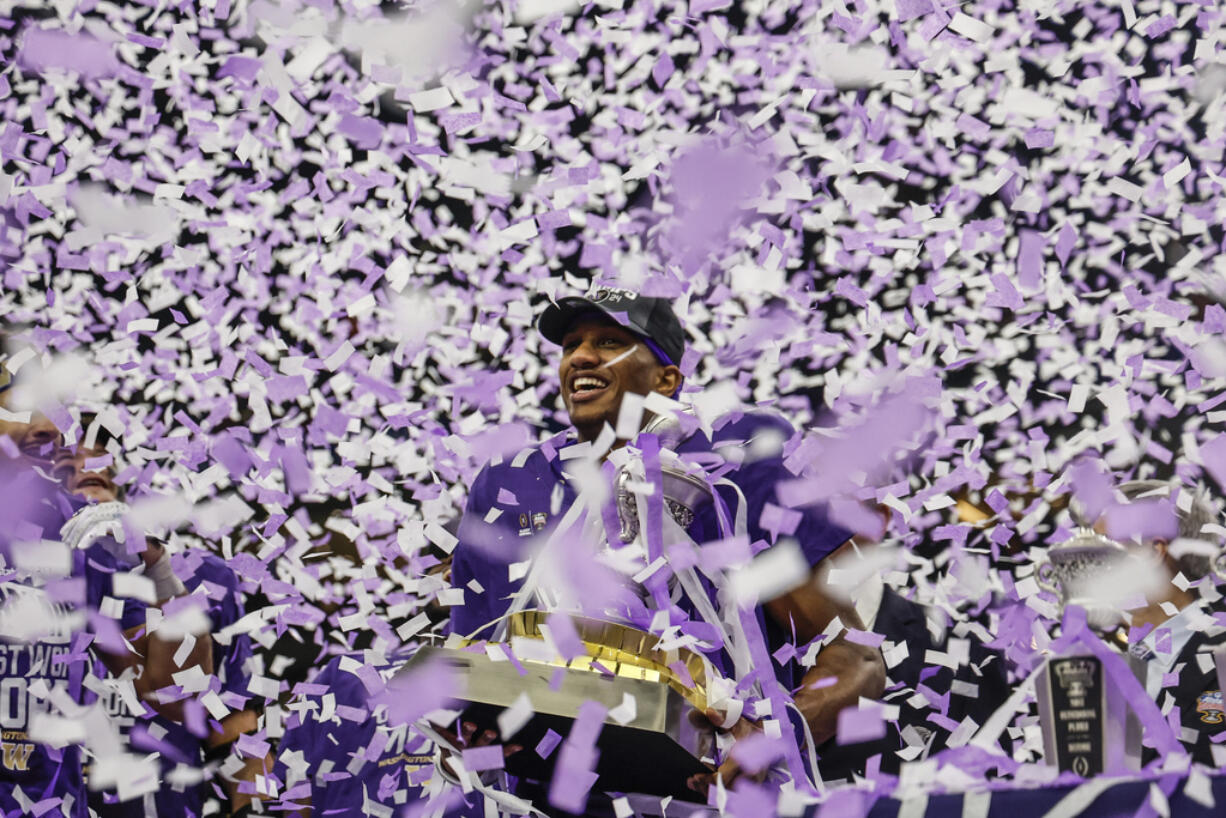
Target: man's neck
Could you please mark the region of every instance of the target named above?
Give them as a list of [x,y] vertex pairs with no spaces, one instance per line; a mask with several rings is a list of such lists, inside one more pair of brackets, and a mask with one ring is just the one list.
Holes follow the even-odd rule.
[[[581,443],[594,443],[607,424],[605,420],[597,426],[586,424],[582,426],[573,425],[577,437],[577,441]],[[640,427],[640,431],[647,426],[654,417],[654,413],[644,411]],[[621,438],[616,438],[608,451],[612,451],[621,448],[631,441]]]
[[1165,598],[1151,602],[1145,607],[1132,612],[1131,623],[1134,628],[1147,624],[1157,628],[1172,618],[1172,614],[1168,614],[1162,607],[1163,603],[1169,602],[1180,612],[1197,599],[1185,591],[1177,590],[1172,585],[1172,593],[1167,594]]
[[599,426],[583,425],[572,424],[576,434],[578,443],[590,443],[596,440],[603,425]]

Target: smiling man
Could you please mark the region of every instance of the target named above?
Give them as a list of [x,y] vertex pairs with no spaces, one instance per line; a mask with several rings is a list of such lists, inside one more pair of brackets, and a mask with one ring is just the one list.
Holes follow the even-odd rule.
[[[515,600],[525,592],[522,567],[538,557],[530,543],[547,539],[578,500],[566,448],[594,441],[610,442],[609,450],[644,441],[612,438],[627,394],[677,396],[683,380],[679,365],[685,350],[684,333],[669,301],[606,288],[585,297],[565,298],[546,308],[537,323],[544,338],[562,347],[557,367],[564,400],[573,428],[507,460],[490,463],[474,480],[454,553],[453,583],[465,592],[464,604],[451,609],[454,633],[490,637]],[[862,628],[854,609],[831,598],[813,576],[799,576],[795,587],[764,602],[751,611],[765,650],[783,659],[758,658],[757,667],[775,667],[775,710],[763,704],[753,717],[707,712],[712,723],[739,739],[761,731],[778,736],[782,726],[799,741],[819,744],[835,734],[840,710],[882,694],[885,668],[879,652],[832,633],[808,666],[794,659],[837,618],[844,627]],[[782,445],[795,432],[783,418],[759,413],[735,413],[714,423],[712,436],[700,431],[672,443],[679,457],[704,464],[727,479],[717,488],[719,499],[732,516],[743,514],[751,552],[756,554],[783,542],[763,521],[778,513],[775,485],[794,476],[783,466]],[[735,616],[721,578],[682,590],[670,566],[659,572],[663,595],[635,588],[623,618],[644,631],[662,621],[700,631],[714,608],[728,622]],[[830,523],[819,506],[798,510],[791,543],[811,568],[849,539],[849,533]],[[720,513],[710,498],[694,510],[683,535],[700,545],[720,538]],[[718,775],[730,789],[747,772],[727,754],[715,773],[686,781],[691,789],[705,794]],[[704,651],[717,671],[739,683],[728,643],[714,637]],[[556,560],[579,575],[593,551],[568,540]],[[550,782],[518,781],[518,794],[554,802]],[[780,770],[797,780],[807,775],[800,754],[793,751]],[[595,792],[585,814],[608,812],[608,799]],[[617,551],[624,545],[609,538],[596,550]],[[498,737],[490,733],[475,737],[475,744],[489,744]],[[546,607],[546,599],[538,596],[528,607]],[[458,733],[472,735],[474,725],[462,724]],[[653,420],[651,412],[643,412],[641,429]],[[795,706],[804,723],[784,712]]]
[[625,291],[604,289],[596,291],[594,299],[575,297],[563,299],[542,314],[539,325],[543,337],[562,347],[559,375],[564,403],[580,441],[595,440],[605,425],[615,426],[625,393],[644,395],[655,392],[671,397],[679,392],[683,378],[679,366],[684,350],[684,332],[666,299],[640,298]]

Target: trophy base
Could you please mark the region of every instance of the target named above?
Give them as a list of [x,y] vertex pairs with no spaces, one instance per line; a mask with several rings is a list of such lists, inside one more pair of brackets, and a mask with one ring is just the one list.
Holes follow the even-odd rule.
[[[599,755],[595,771],[599,777],[592,789],[611,793],[639,793],[705,804],[705,798],[686,787],[686,780],[690,775],[712,772],[711,768],[692,756],[672,739],[655,732],[630,728],[615,724],[605,724],[597,741]],[[513,743],[521,745],[526,749],[507,758],[504,766],[509,775],[546,783],[552,779],[557,749],[543,759],[535,750],[550,730],[566,737],[574,718],[539,713],[512,738]],[[470,704],[463,712],[461,719],[496,728],[496,719],[502,708],[480,704]]]
[[1140,765],[1140,727],[1119,691],[1107,684],[1101,660],[1092,655],[1071,654],[1050,657],[1036,680],[1036,694],[1044,743],[1044,756],[1047,763],[1063,771],[1071,771],[1083,777],[1090,777],[1105,772],[1136,771]]
[[[497,716],[525,693],[536,711],[530,721],[513,736],[503,737],[504,742],[522,745],[525,749],[507,758],[505,771],[518,777],[543,782],[551,780],[559,750],[554,749],[543,757],[536,750],[550,730],[566,738],[583,702],[595,700],[610,710],[621,705],[626,694],[635,698],[635,716],[624,725],[607,719],[597,739],[598,759],[594,772],[599,776],[592,789],[608,792],[645,794],[703,803],[705,799],[685,786],[689,776],[713,771],[699,759],[711,746],[711,732],[694,726],[689,717],[694,708],[669,684],[530,661],[522,661],[523,675],[510,661],[493,661],[485,654],[445,648],[424,647],[405,668],[407,672],[422,662],[444,660],[457,669],[465,684],[455,698],[464,705],[461,719],[497,732]],[[555,674],[561,674],[561,684],[552,684]]]

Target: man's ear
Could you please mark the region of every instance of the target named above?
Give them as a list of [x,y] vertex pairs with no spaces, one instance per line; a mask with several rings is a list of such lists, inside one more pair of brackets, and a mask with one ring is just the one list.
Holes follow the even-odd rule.
[[1173,560],[1169,553],[1169,541],[1161,538],[1152,540],[1152,547],[1162,561],[1173,564]]
[[683,377],[679,368],[674,365],[669,365],[661,368],[657,377],[656,391],[668,397],[672,397],[681,385],[683,381]]

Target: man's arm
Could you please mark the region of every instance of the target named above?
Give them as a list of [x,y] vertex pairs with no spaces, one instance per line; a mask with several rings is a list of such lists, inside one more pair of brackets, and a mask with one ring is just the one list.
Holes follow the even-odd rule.
[[[95,642],[99,658],[110,673],[118,677],[131,669],[136,694],[141,701],[146,701],[159,714],[173,721],[182,722],[184,713],[182,701],[162,703],[154,691],[174,685],[172,675],[197,665],[207,676],[214,673],[212,639],[205,633],[197,634],[191,649],[179,665],[174,658],[185,640],[178,638],[169,640],[147,629],[146,614],[148,608],[169,606],[172,598],[186,590],[170,569],[169,558],[163,546],[154,540],[145,539],[146,548],[138,555],[148,577],[151,566],[163,569],[161,579],[171,582],[160,582],[153,576],[155,596],[160,600],[155,606],[129,598],[124,599],[124,610],[121,620],[127,650],[114,644],[108,649],[109,639]],[[92,542],[88,547],[74,552],[79,562],[76,569],[86,578],[86,607],[95,612],[105,597],[114,595],[114,576],[132,565],[115,557],[116,552],[128,558],[122,546],[108,534]]]
[[[246,781],[253,789],[258,775],[268,775],[273,768],[274,762],[270,751],[264,757],[240,755],[242,765],[234,774],[227,775],[224,771],[221,775],[223,786],[230,801],[231,811],[237,811],[252,804],[257,797],[251,793],[242,791],[241,784]],[[257,714],[252,710],[231,711],[219,722],[224,732],[211,731],[206,740],[208,750],[230,749],[242,734],[255,734],[259,728]]]
[[[821,649],[816,656],[814,665],[803,677],[800,689],[792,697],[809,727],[816,747],[836,734],[839,713],[846,707],[857,705],[860,698],[877,698],[884,692],[886,680],[885,665],[879,650],[851,642],[841,634]],[[763,605],[769,616],[784,630],[795,630],[797,644],[807,643],[821,635],[836,615],[845,627],[864,629],[863,623],[851,605],[840,601],[826,591],[824,573],[820,565],[812,570],[808,582]],[[688,782],[691,789],[702,792],[714,784],[718,775],[728,788],[745,772],[734,757],[729,756],[715,773],[692,776]],[[739,739],[761,728],[744,717],[727,728],[720,723],[718,711],[710,710],[705,715],[716,727],[727,730]],[[820,682],[831,677],[837,681],[822,686]]]
[[148,703],[161,716],[181,723],[184,717],[183,700],[162,703],[155,691],[175,684],[171,675],[198,664],[206,675],[213,674],[212,639],[199,637],[181,666],[175,664],[174,657],[181,644],[178,640],[173,642],[145,633],[145,626],[136,626],[123,633],[132,646],[132,652],[117,654],[100,648],[98,655],[110,673],[118,677],[129,668],[135,671],[134,688],[139,699]]
[[[814,665],[803,677],[801,687],[794,695],[794,701],[808,723],[815,742],[818,746],[836,734],[838,713],[846,707],[856,706],[860,698],[877,698],[884,692],[886,677],[884,661],[879,650],[848,641],[843,632],[818,652]],[[807,643],[821,635],[836,615],[846,628],[865,629],[853,606],[832,597],[826,590],[818,568],[814,570],[809,582],[765,604],[767,612],[783,629],[795,628],[797,644]],[[838,681],[821,686],[820,681],[834,677]]]

